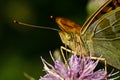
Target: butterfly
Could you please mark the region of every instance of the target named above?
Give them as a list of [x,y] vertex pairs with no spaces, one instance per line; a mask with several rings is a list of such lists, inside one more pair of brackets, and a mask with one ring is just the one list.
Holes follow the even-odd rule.
[[88,53],[92,53],[92,56],[99,57],[101,56],[105,58],[107,63],[112,66],[118,69],[120,69],[120,0],[107,0],[102,6],[89,17],[83,25],[84,26],[81,26],[70,20],[66,18],[58,17],[57,16],[56,21],[59,26],[61,30],[59,33],[61,39],[63,43],[69,47],[72,51],[75,51],[82,52],[82,55],[87,56],[90,54]]

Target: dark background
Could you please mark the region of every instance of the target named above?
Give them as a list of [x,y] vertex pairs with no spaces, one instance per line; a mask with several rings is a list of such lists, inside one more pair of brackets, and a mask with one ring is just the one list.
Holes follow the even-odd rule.
[[[16,19],[23,22],[37,25],[51,27],[57,29],[59,29],[57,25],[53,19],[50,19],[51,14],[52,15],[55,17],[59,16],[64,17],[71,19],[80,24],[83,24],[86,19],[88,15],[87,9],[87,5],[88,1],[86,0],[1,0],[0,3],[0,62],[0,80],[28,80],[23,76],[23,72],[26,72],[34,77],[34,78],[39,79],[39,76],[43,76],[44,74],[43,70],[42,72],[43,66],[40,57],[41,56],[47,60],[49,62],[50,62],[49,59],[50,59],[49,52],[50,50],[53,51],[63,45],[60,39],[58,32],[56,31],[41,29],[33,28],[20,25],[13,23],[13,20]],[[95,7],[93,5],[93,12]]]

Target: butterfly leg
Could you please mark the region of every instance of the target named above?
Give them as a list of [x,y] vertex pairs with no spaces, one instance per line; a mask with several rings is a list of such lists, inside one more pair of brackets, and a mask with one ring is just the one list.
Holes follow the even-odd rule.
[[107,72],[107,66],[106,59],[104,58],[92,57],[91,58],[95,60],[99,60],[104,61],[105,68],[105,72]]
[[61,46],[60,49],[62,56],[66,66],[68,67],[68,63],[65,57],[63,50],[65,47]]
[[75,52],[62,46],[61,45],[60,49],[63,59],[66,65],[68,66],[68,63],[65,57],[63,50],[65,50],[66,51],[74,54]]
[[[90,57],[95,60],[99,60],[104,61],[105,69],[104,67],[106,74],[107,72],[107,66],[106,59],[105,58],[95,57]],[[109,80],[107,78],[104,80]]]
[[65,50],[68,52],[75,54],[76,54],[76,52],[72,50],[68,49],[63,46],[60,47],[60,48],[62,51]]

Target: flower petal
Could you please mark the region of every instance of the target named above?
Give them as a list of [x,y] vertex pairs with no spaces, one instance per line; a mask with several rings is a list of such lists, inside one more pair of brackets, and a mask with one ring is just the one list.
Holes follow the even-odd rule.
[[78,74],[82,69],[82,67],[81,58],[79,58],[75,55],[71,56],[71,58],[69,60],[70,73],[71,76],[77,76]]
[[68,72],[67,68],[64,63],[58,60],[57,60],[53,63],[55,64],[54,67],[55,71],[61,75],[62,76],[66,78],[68,77]]

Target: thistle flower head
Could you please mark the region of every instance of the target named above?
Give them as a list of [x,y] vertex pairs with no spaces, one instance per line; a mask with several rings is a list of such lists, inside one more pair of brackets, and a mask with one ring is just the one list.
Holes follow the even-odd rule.
[[[52,56],[51,54],[52,59],[54,63],[54,66],[53,66],[45,61],[43,58],[41,58],[44,65],[44,70],[48,73],[45,76],[40,78],[39,80],[105,80],[107,77],[107,79],[112,76],[111,74],[107,75],[107,73],[104,69],[100,69],[96,71],[94,71],[94,70],[98,64],[99,60],[95,61],[92,60],[91,57],[84,57],[86,58],[77,57],[76,55],[72,55],[68,60],[68,65],[66,66],[63,62],[58,59],[59,60],[55,60]],[[117,79],[115,78],[113,79],[111,80],[113,80]]]

